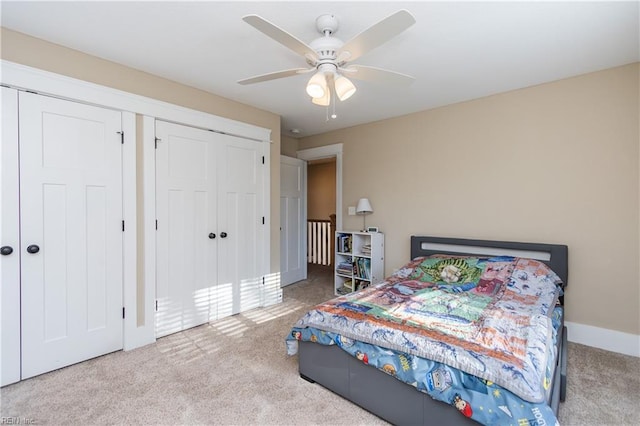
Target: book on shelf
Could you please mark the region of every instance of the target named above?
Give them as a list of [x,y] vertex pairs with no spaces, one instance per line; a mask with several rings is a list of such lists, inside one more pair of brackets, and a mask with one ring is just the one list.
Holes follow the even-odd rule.
[[361,249],[362,254],[367,256],[371,256],[371,244],[365,244],[367,245],[363,245]]
[[347,261],[343,261],[337,264],[336,268],[336,272],[340,274],[346,275],[350,275],[349,276],[353,274],[353,266],[351,261]]
[[364,279],[370,279],[370,259],[366,258],[357,258],[354,264],[354,276]]
[[340,294],[347,294],[352,292],[354,288],[353,289],[353,284],[352,280],[345,280],[342,284],[336,291]]
[[350,253],[352,249],[352,236],[350,235],[343,234],[339,234],[337,239],[338,251],[344,253]]

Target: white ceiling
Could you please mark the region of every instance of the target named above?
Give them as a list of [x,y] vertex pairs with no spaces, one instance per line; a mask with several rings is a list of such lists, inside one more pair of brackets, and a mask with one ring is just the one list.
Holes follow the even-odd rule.
[[[14,2],[1,0],[2,26],[160,76],[281,115],[284,136],[305,136],[415,112],[634,62],[640,61],[639,2],[576,2],[435,2],[365,1],[353,2],[306,1],[287,2],[211,1],[187,2],[93,2]],[[335,35],[345,41],[399,9],[406,9],[415,16],[417,23],[395,38],[360,58],[354,63],[385,68],[414,76],[416,80],[410,87],[400,89],[354,80],[358,90],[355,96],[336,105],[337,118],[326,121],[326,108],[311,104],[304,88],[311,73],[245,86],[237,84],[237,80],[275,71],[306,66],[305,60],[241,20],[245,14],[258,14],[307,43],[318,37],[314,20],[321,14],[330,13],[337,16],[341,25]],[[300,129],[300,135],[288,133],[293,128]]]

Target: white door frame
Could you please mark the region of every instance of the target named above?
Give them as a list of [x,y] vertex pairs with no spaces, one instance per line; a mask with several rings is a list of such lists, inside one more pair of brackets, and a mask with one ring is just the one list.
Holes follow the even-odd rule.
[[[154,312],[155,308],[155,224],[155,173],[154,160],[155,131],[148,131],[148,122],[157,118],[206,129],[210,129],[270,144],[271,130],[165,102],[8,61],[0,60],[0,83],[4,86],[91,104],[124,111],[123,127],[125,134],[125,142],[123,146],[123,218],[126,224],[124,239],[124,302],[126,313],[124,335],[124,351],[155,342]],[[265,277],[269,275],[270,259],[270,173],[265,174],[265,195],[266,227],[263,265]],[[137,123],[142,127],[142,156],[140,160],[143,165],[142,187],[137,186],[136,130],[136,113],[144,117]],[[144,236],[143,252],[138,252],[138,245],[143,238],[138,239],[139,218]],[[139,190],[143,198],[143,214],[138,217],[137,201]],[[270,165],[270,149],[265,149],[265,164]],[[144,271],[137,270],[141,265],[144,258]],[[138,287],[138,274],[143,285]],[[149,197],[154,197],[154,202],[150,202]]]
[[315,148],[313,148],[297,151],[297,158],[308,161],[329,158],[336,158],[336,230],[342,230],[342,162],[343,144],[339,143]]

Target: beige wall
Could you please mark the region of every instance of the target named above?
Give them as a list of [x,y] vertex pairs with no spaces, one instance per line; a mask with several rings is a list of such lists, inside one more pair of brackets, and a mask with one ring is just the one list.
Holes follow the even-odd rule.
[[347,206],[354,206],[360,196],[368,196],[375,210],[366,220],[385,232],[386,275],[409,259],[409,238],[412,234],[556,243],[569,245],[569,286],[567,292],[567,319],[573,322],[640,335],[639,162],[639,65],[633,64],[432,110],[301,139],[299,148],[304,149],[343,142],[343,215],[345,228],[358,229],[361,218],[347,215]]
[[1,44],[0,55],[2,59],[140,95],[197,110],[270,129],[273,143],[270,148],[271,166],[271,263],[270,268],[272,273],[280,272],[280,233],[279,229],[280,207],[280,117],[275,114],[217,96],[201,90],[181,84],[130,68],[16,32],[1,27]]
[[307,167],[307,215],[308,219],[329,220],[330,214],[335,214],[336,202],[336,162],[335,161],[326,162],[315,164],[309,164]]
[[298,143],[297,139],[282,135],[281,140],[281,154],[287,156],[297,158]]

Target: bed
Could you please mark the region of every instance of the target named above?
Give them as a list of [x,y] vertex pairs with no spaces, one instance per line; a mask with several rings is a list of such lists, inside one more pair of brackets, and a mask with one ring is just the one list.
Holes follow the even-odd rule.
[[[312,383],[317,383],[393,424],[454,425],[483,423],[525,425],[558,423],[556,419],[560,401],[564,401],[566,392],[567,330],[564,324],[564,290],[568,276],[568,250],[566,245],[478,240],[421,236],[411,236],[411,261],[380,284],[361,291],[364,300],[391,285],[408,293],[407,282],[414,283],[416,274],[435,262],[458,262],[462,260],[479,268],[501,270],[502,265],[511,265],[508,273],[522,272],[517,265],[533,265],[537,268],[548,267],[554,274],[540,274],[542,282],[554,278],[555,298],[543,315],[531,315],[549,330],[544,347],[527,341],[525,358],[531,356],[533,363],[524,369],[528,375],[535,369],[539,374],[543,388],[523,391],[524,385],[515,385],[508,379],[506,361],[502,360],[500,371],[488,373],[492,361],[482,355],[457,350],[434,360],[417,357],[410,346],[406,351],[393,343],[396,336],[388,338],[389,345],[376,345],[365,338],[342,333],[333,326],[324,327],[325,316],[314,324],[312,319],[324,312],[314,309],[306,313],[287,336],[288,354],[298,354],[300,377]],[[345,306],[350,309],[348,316],[336,315],[339,321],[354,321],[349,329],[370,327],[362,317],[374,318],[378,316],[354,312],[363,307],[370,309],[370,304],[357,300],[353,294],[330,300],[323,309],[332,311]],[[496,295],[509,283],[509,291],[534,288],[533,280],[521,283],[509,276],[503,287],[497,286]],[[545,291],[535,290],[541,301],[553,291],[547,282],[542,284]],[[470,399],[475,396],[502,401],[493,407],[484,404],[484,399]],[[422,339],[431,344],[432,337],[410,336],[412,344]],[[461,363],[466,371],[458,371],[456,366],[446,365],[453,359]],[[383,364],[385,357],[401,360],[393,365]],[[413,315],[399,321],[403,327],[412,322]],[[402,374],[420,370],[419,379]],[[446,289],[448,295],[459,291],[461,281],[454,290]],[[438,345],[448,348],[448,336]],[[523,374],[519,371],[508,373],[515,377]],[[539,352],[540,357],[536,358],[528,352]],[[460,321],[462,330],[469,322]],[[527,336],[536,336],[535,332],[527,331]],[[396,335],[405,337],[404,332],[397,331]],[[412,310],[403,305],[402,312]],[[497,381],[486,380],[495,376]],[[505,388],[513,385],[517,390]]]

